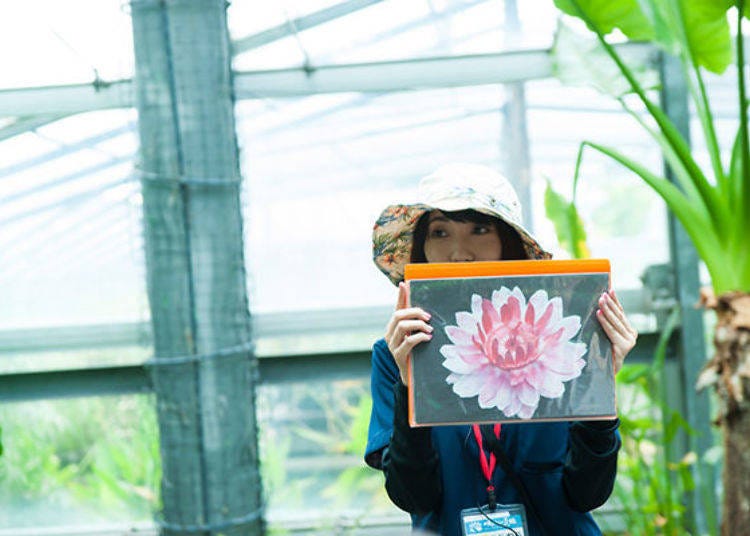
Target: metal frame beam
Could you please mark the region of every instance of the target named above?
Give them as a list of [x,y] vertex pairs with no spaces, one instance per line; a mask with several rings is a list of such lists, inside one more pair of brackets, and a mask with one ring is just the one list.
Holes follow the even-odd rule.
[[[551,77],[553,73],[549,50],[539,49],[489,54],[429,58],[398,61],[296,68],[264,71],[237,72],[233,74],[236,99],[249,99],[315,95],[324,93],[347,92],[377,93],[381,92],[458,87],[475,85],[512,83]],[[0,90],[0,116],[33,116],[43,114],[71,114],[104,109],[133,107],[135,102],[132,80],[123,80],[103,86],[95,86],[91,84],[7,90]],[[655,48],[641,44],[628,44],[617,47],[626,47],[629,54],[649,58],[655,54]]]
[[[146,365],[130,365],[125,366],[17,373],[0,375],[0,402],[17,402],[55,398],[136,394],[144,394],[152,391],[151,381]],[[331,381],[346,379],[366,379],[370,373],[371,352],[367,350],[323,354],[262,357],[258,361],[261,386],[308,381],[313,376],[316,380]],[[652,360],[660,333],[648,333],[640,335],[636,348],[628,358],[628,362],[634,363],[639,362],[647,363]]]
[[129,108],[134,106],[134,95],[133,80],[125,79],[104,84],[95,83],[0,90],[0,116],[34,116],[46,114],[62,114],[69,115],[89,111],[118,108]]
[[381,2],[383,0],[349,0],[341,3],[292,20],[264,31],[235,40],[231,45],[233,55],[235,56],[253,49],[261,47],[302,31],[324,24]]
[[20,117],[14,122],[0,129],[0,141],[31,131],[43,126],[61,119],[67,116],[66,114],[52,114],[48,115],[43,115],[28,117]]
[[[152,346],[152,334],[150,321],[107,325],[78,326],[47,328],[35,328],[0,331],[0,353],[19,352],[31,353],[63,349],[75,349],[124,346]],[[265,313],[252,315],[252,332],[256,340],[279,338],[292,334],[305,337],[336,332],[380,332],[392,311],[391,306],[372,306],[368,307],[332,309],[323,311],[306,311],[290,313]],[[651,313],[647,307],[645,294],[642,289],[630,290],[624,289],[617,294],[630,315],[643,315]],[[642,334],[648,331],[641,325]],[[638,324],[634,317],[631,322]]]
[[[699,298],[700,282],[698,266],[699,258],[693,244],[682,226],[670,211],[668,218],[668,224],[671,259],[676,285],[675,293],[681,314],[681,329],[677,349],[679,368],[680,397],[679,404],[682,412],[695,434],[683,434],[683,452],[677,453],[675,461],[688,452],[695,452],[700,459],[713,444],[708,392],[697,393],[694,387],[698,375],[706,361],[705,330],[701,311],[696,308]],[[662,54],[660,64],[662,85],[661,92],[661,105],[686,140],[690,140],[690,116],[688,87],[678,59]],[[709,528],[699,489],[704,488],[713,493],[717,476],[713,468],[707,467],[702,474],[694,464],[691,471],[696,482],[696,489],[687,494],[687,505],[693,533],[705,534]],[[673,173],[665,163],[667,177],[674,180]]]

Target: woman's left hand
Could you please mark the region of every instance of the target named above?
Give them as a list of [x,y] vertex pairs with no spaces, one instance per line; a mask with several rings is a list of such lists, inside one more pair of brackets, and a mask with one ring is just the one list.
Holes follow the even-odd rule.
[[621,368],[626,356],[635,345],[637,339],[638,333],[631,325],[614,291],[610,289],[609,293],[603,293],[598,302],[600,308],[597,312],[597,317],[603,329],[612,343],[614,366],[615,375]]

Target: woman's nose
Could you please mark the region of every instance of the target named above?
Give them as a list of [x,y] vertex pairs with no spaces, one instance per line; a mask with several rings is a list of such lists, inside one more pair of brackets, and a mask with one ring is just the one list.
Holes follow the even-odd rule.
[[457,244],[452,250],[450,258],[450,262],[470,262],[475,260],[475,256],[471,250],[459,244]]

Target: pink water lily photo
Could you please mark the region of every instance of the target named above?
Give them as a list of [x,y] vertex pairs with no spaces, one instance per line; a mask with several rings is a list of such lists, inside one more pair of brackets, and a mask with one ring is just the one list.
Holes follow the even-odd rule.
[[580,376],[586,363],[583,358],[587,350],[586,343],[574,341],[581,328],[581,317],[574,314],[566,316],[561,297],[549,297],[545,289],[538,289],[528,299],[517,286],[511,290],[505,286],[493,291],[489,299],[473,293],[469,310],[455,313],[456,325],[445,326],[445,333],[452,344],[443,345],[439,350],[444,358],[442,365],[451,372],[446,379],[457,396],[464,398],[476,398],[481,409],[497,408],[506,417],[529,419],[535,414],[541,398],[558,399],[565,393],[565,383]]
[[611,345],[599,342],[608,340],[596,316],[599,298],[609,287],[609,272],[578,272],[566,274],[522,274],[416,279],[410,282],[411,303],[431,315],[430,325],[434,328],[432,340],[414,348],[411,361],[412,413],[411,422],[413,426],[507,422],[526,422],[568,420],[594,420],[616,416],[614,370]]

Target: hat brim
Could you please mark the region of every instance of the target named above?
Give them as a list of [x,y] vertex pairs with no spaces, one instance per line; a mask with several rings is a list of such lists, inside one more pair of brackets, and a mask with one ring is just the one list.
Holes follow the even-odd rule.
[[529,259],[548,259],[553,256],[543,249],[536,239],[522,226],[506,218],[501,214],[491,209],[482,207],[468,206],[466,202],[437,203],[435,206],[423,204],[401,205],[390,205],[381,214],[373,227],[373,260],[376,265],[390,280],[395,285],[403,281],[404,267],[411,261],[414,231],[418,222],[422,215],[432,210],[440,210],[449,212],[470,209],[498,218],[516,230],[520,237],[525,251]]

